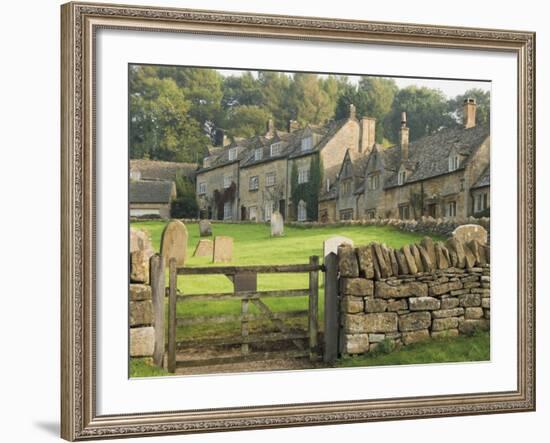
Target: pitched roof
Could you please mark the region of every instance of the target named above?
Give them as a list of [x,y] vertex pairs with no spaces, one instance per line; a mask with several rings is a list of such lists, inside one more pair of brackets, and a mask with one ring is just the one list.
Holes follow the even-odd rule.
[[179,175],[187,177],[192,177],[194,172],[196,169],[196,164],[192,163],[162,161],[142,159],[130,159],[130,169],[139,171],[142,180],[174,180]]
[[488,165],[482,173],[478,179],[472,187],[472,189],[480,188],[490,186],[490,166]]
[[[448,160],[452,150],[461,156],[459,170],[464,168],[475,151],[485,140],[489,135],[489,128],[485,126],[477,126],[472,128],[454,128],[444,129],[432,135],[425,136],[409,144],[409,159],[407,167],[413,171],[407,178],[406,183],[419,181],[449,173]],[[399,146],[394,146],[381,151],[384,164],[387,169],[395,172],[386,179],[384,186],[389,188],[397,185],[397,172],[401,165],[401,150]]]
[[172,181],[149,180],[130,181],[129,197],[130,203],[158,203],[165,204],[170,203],[174,185]]

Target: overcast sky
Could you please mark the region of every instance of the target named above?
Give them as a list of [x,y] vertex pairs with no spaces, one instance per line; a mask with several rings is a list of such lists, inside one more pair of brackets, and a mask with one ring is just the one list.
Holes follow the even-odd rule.
[[[465,92],[470,89],[477,88],[486,91],[491,91],[491,83],[489,82],[462,80],[448,80],[436,79],[414,78],[393,77],[397,85],[402,88],[412,85],[420,87],[424,86],[427,87],[441,90],[448,98],[453,98],[464,93]],[[224,70],[218,69],[217,71],[224,76],[237,75],[241,75],[246,71],[234,70]],[[348,76],[348,77],[352,83],[357,83],[360,77],[356,75]],[[251,71],[255,76],[257,75],[257,71]],[[324,73],[322,76],[326,76]]]

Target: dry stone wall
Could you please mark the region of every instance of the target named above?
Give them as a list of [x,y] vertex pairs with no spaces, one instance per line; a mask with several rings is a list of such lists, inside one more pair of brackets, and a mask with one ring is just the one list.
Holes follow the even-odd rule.
[[406,245],[400,249],[395,249],[376,243],[356,248],[344,244],[338,248],[339,293],[340,301],[340,353],[345,354],[360,354],[374,350],[383,342],[400,346],[444,336],[471,335],[477,330],[490,330],[490,247],[475,240],[464,242],[452,237],[445,242],[434,242],[426,236],[419,244]]

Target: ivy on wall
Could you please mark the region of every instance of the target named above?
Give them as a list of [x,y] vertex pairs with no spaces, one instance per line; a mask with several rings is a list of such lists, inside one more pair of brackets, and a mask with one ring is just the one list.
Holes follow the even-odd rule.
[[230,186],[222,191],[220,192],[217,188],[213,194],[214,198],[214,202],[217,209],[217,219],[223,219],[224,210],[224,206],[227,201],[232,203],[235,199],[236,195],[236,190],[237,188],[235,182],[232,182]]
[[322,174],[323,169],[322,162],[319,155],[317,154],[312,156],[310,166],[310,173],[308,182],[299,184],[298,181],[298,172],[297,163],[293,162],[291,173],[291,198],[295,211],[301,199],[306,203],[308,221],[318,221],[318,206],[321,183],[323,179]]

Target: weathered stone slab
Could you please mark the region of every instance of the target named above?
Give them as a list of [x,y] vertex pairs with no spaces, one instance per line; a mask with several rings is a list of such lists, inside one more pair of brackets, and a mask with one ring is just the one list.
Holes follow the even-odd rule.
[[449,330],[436,331],[432,331],[431,335],[433,339],[438,339],[442,338],[455,337],[459,335],[459,333],[458,329],[447,329]]
[[470,242],[472,240],[476,240],[483,245],[487,243],[487,239],[488,237],[486,229],[479,225],[472,224],[468,224],[457,227],[453,232],[452,236],[459,241],[465,244]]
[[421,240],[420,245],[423,247],[427,254],[429,258],[431,263],[435,265],[436,263],[435,246],[433,240],[429,237],[426,236]]
[[437,299],[432,297],[410,297],[409,300],[409,309],[412,311],[438,310],[440,309],[441,302]]
[[405,258],[409,272],[409,273],[414,275],[414,274],[418,273],[418,269],[416,265],[416,262],[410,247],[409,245],[404,245],[401,250]]
[[432,325],[432,331],[440,331],[459,328],[458,327],[459,321],[457,317],[448,317],[444,318],[434,319]]
[[385,300],[381,299],[371,298],[367,298],[365,301],[365,311],[368,313],[372,313],[385,312],[387,308],[387,303]]
[[152,300],[152,293],[151,286],[143,284],[130,284],[130,300],[133,301]]
[[381,334],[371,333],[372,334],[368,334],[370,343],[378,343],[382,341],[386,338],[386,336],[385,334]]
[[389,300],[387,304],[387,311],[392,312],[403,311],[408,309],[408,304],[406,299],[399,299],[397,300]]
[[194,257],[212,257],[213,253],[213,244],[212,240],[206,239],[200,239],[197,245],[193,254]]
[[375,313],[371,314],[352,314],[344,315],[344,329],[346,333],[381,333],[397,331],[397,323],[398,315],[395,313]]
[[342,299],[342,312],[354,314],[364,312],[365,306],[363,297],[345,296]]
[[145,251],[141,250],[136,250],[130,254],[130,279],[131,283],[149,283],[149,259],[147,256]]
[[421,330],[409,332],[403,332],[402,337],[403,344],[407,345],[424,341],[430,339],[430,334],[428,330],[426,329],[421,329]]
[[129,308],[130,313],[129,317],[130,321],[130,326],[152,325],[153,321],[153,309],[151,300],[145,300],[143,301],[131,301]]
[[[280,212],[276,211],[271,214],[271,219],[270,223],[271,227],[271,236],[274,237],[278,237],[283,235],[284,233],[284,221],[282,216]],[[336,251],[330,251],[335,253],[338,251],[334,250]]]
[[371,247],[367,245],[368,246],[363,246],[356,249],[356,252],[358,260],[360,274],[366,278],[370,279],[374,278],[374,268],[372,256],[372,252]]
[[488,331],[490,328],[490,322],[485,319],[470,319],[462,321],[459,325],[459,333],[467,335],[473,335],[477,331]]
[[481,304],[482,308],[486,309],[490,309],[490,298],[488,297],[484,298],[482,298],[482,300]]
[[473,293],[475,294],[464,294],[459,296],[459,298],[460,306],[465,307],[477,307],[481,306],[481,294],[477,294]]
[[342,277],[359,277],[359,268],[357,258],[353,247],[347,244],[342,245],[338,246],[338,265],[341,278]]
[[483,309],[480,307],[466,307],[465,310],[464,318],[467,319],[479,319],[483,318],[484,314]]
[[178,220],[171,220],[165,227],[162,233],[161,240],[161,254],[167,267],[169,266],[170,260],[171,258],[175,258],[177,267],[182,267],[185,263],[187,251],[188,232],[185,224]]
[[199,223],[199,231],[200,237],[205,237],[212,236],[212,226],[210,221],[208,220],[200,220]]
[[396,276],[399,275],[399,268],[396,256],[394,251],[393,248],[387,248],[386,246],[386,250],[389,256],[391,268],[392,270],[392,274]]
[[373,258],[375,259],[378,264],[378,269],[379,267],[381,277],[384,278],[391,276],[391,266],[389,262],[389,257],[387,262],[385,256],[385,255],[380,244],[376,243],[373,243],[373,248],[374,254]]
[[131,227],[130,230],[130,253],[134,252],[139,250],[144,251],[146,257],[149,258],[154,254],[154,249],[153,249],[151,240],[148,233],[144,231]]
[[448,258],[447,258],[449,254],[447,250],[441,242],[437,242],[434,247],[435,251],[436,263],[438,269],[445,269],[449,268],[449,263]]
[[344,354],[361,354],[367,352],[369,349],[369,334],[344,334]]
[[214,242],[213,263],[227,263],[232,261],[233,253],[233,238],[226,236],[217,236],[214,238]]
[[405,275],[409,274],[409,268],[404,253],[400,250],[396,250],[394,251],[398,266],[399,275]]
[[425,283],[412,281],[414,282],[410,282],[404,283],[400,285],[400,297],[424,297],[428,295],[428,285]]
[[416,245],[417,248],[419,252],[422,263],[423,268],[425,272],[432,272],[435,270],[435,266],[425,248],[421,245]]
[[434,285],[429,288],[429,292],[431,296],[436,296],[445,294],[457,290],[461,289],[463,286],[462,282],[458,281],[450,281],[448,282],[442,283]]
[[441,309],[445,310],[446,309],[451,309],[455,308],[459,306],[459,299],[455,297],[450,297],[448,298],[442,298],[441,301]]
[[449,238],[445,243],[447,248],[452,256],[455,255],[456,257],[456,262],[452,265],[455,267],[464,268],[466,263],[465,260],[465,252],[462,243],[455,238]]
[[154,351],[155,337],[155,332],[153,327],[150,326],[148,327],[130,328],[130,357],[145,357],[152,356]]
[[360,296],[364,297],[373,295],[374,287],[374,281],[362,278],[341,278],[340,280],[341,292],[346,295],[351,295]]
[[347,237],[343,236],[333,236],[323,241],[323,258],[332,253],[338,254],[338,247],[342,245],[348,245],[352,247],[354,246],[353,240]]
[[429,329],[431,324],[431,317],[430,312],[416,312],[400,316],[399,321],[399,331],[406,332],[410,331],[414,331],[422,329]]
[[425,271],[419,251],[417,245],[413,244],[412,243],[409,247],[411,251],[414,258],[417,270],[417,272],[423,272]]
[[447,309],[443,309],[436,311],[432,311],[432,316],[434,319],[437,318],[458,317],[464,314],[464,308],[458,307],[456,308]]

